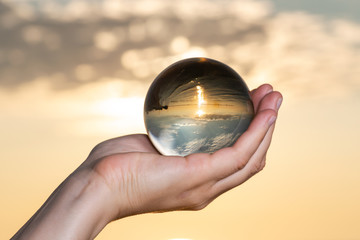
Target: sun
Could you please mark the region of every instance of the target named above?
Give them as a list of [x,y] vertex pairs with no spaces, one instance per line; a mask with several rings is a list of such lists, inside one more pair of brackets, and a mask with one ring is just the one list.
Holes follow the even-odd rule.
[[196,86],[197,92],[197,98],[198,111],[196,113],[197,116],[200,117],[206,113],[201,109],[204,104],[206,104],[205,98],[204,96],[204,92],[201,86]]
[[204,115],[205,113],[203,110],[199,109],[196,113],[197,116],[200,117]]

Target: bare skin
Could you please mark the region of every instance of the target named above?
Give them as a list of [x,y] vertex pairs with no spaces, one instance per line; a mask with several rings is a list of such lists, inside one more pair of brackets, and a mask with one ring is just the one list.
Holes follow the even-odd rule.
[[106,225],[112,221],[133,215],[151,212],[161,212],[179,210],[201,210],[221,194],[243,183],[264,168],[266,159],[266,154],[270,145],[278,110],[281,104],[282,98],[281,94],[273,90],[271,86],[267,84],[250,92],[254,105],[256,115],[248,129],[232,147],[222,149],[212,154],[194,154],[184,157],[169,157],[159,154],[153,146],[146,135],[140,134],[126,136],[108,140],[99,144],[93,149],[88,157],[53,193],[44,204],[24,226],[16,233],[12,239],[93,239]]

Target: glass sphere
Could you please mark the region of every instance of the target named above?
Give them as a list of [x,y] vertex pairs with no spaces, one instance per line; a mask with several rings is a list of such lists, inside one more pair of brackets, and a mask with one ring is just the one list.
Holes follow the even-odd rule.
[[145,126],[151,141],[158,151],[164,155],[170,155],[185,156],[194,153],[211,153],[222,148],[232,146],[240,136],[248,127],[254,115],[253,105],[249,94],[249,90],[242,78],[230,67],[220,62],[206,58],[191,58],[176,62],[168,67],[159,74],[150,87],[145,100],[144,113]]

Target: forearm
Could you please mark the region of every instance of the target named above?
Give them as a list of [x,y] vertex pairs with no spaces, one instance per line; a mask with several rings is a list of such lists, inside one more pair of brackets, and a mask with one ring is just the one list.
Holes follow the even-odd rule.
[[111,213],[112,209],[108,206],[114,206],[108,201],[113,201],[110,196],[111,192],[96,174],[89,170],[77,171],[68,178],[60,185],[39,210],[24,226],[12,239],[93,239],[114,217],[116,213]]

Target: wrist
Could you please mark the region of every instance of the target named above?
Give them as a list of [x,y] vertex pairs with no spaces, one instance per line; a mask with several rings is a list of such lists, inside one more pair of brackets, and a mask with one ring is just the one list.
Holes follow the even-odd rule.
[[116,204],[112,195],[110,188],[104,183],[103,179],[91,170],[86,169],[84,170],[78,170],[70,176],[66,185],[65,186],[64,199],[63,207],[68,213],[72,226],[67,226],[73,230],[70,236],[77,236],[81,239],[92,239],[110,222],[116,217],[116,212],[112,210]]
[[110,190],[98,175],[91,170],[85,169],[78,169],[65,180],[54,192],[37,212],[12,239],[93,239],[109,222],[113,220],[116,214],[112,210],[113,205]]

